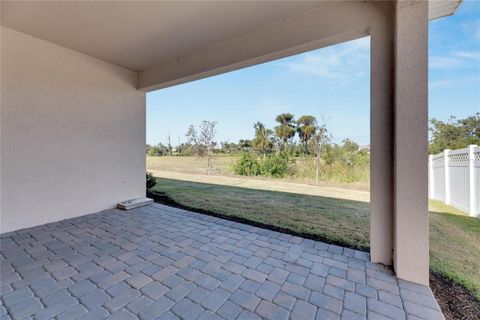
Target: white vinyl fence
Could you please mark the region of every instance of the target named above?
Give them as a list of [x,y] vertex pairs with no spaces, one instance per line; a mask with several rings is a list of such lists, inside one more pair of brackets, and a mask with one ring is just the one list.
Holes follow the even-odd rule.
[[451,150],[446,150],[438,155],[429,155],[429,198],[442,201],[446,204],[453,206],[463,211],[468,213],[472,216],[480,218],[480,147],[475,145],[471,145],[465,149]]

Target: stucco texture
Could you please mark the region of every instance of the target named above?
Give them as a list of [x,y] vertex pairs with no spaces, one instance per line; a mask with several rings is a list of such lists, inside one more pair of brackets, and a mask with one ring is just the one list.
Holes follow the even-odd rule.
[[137,74],[133,72],[45,41],[2,27],[1,32],[1,164],[0,232],[6,232],[87,214],[114,207],[117,202],[126,199],[145,196],[145,93],[136,90]]

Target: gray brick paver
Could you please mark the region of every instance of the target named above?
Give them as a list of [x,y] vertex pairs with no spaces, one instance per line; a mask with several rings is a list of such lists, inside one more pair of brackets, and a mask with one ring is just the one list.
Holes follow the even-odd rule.
[[203,300],[201,304],[203,308],[216,312],[219,307],[229,298],[230,294],[228,291],[221,289],[218,288],[213,291],[206,297]]
[[142,310],[146,308],[153,303],[153,300],[144,295],[138,297],[133,301],[131,302],[125,307],[129,310],[134,314],[139,314]]
[[240,289],[238,289],[231,295],[229,299],[234,303],[248,310],[253,312],[259,303],[261,299],[254,295]]
[[357,313],[345,309],[342,311],[341,318],[343,320],[365,320],[367,319],[366,315],[361,315]]
[[95,290],[89,292],[85,294],[79,298],[80,302],[90,310],[93,308],[101,305],[108,301],[110,298],[104,291],[99,289],[95,289]]
[[3,303],[8,307],[9,307],[22,302],[29,298],[33,297],[33,293],[30,289],[25,287],[25,288],[20,289],[6,294],[2,296]]
[[239,306],[227,300],[222,305],[217,311],[217,314],[221,316],[222,318],[227,319],[235,319],[240,313],[243,309]]
[[267,277],[267,275],[261,272],[254,269],[247,268],[242,274],[245,277],[249,279],[260,283],[264,281]]
[[339,314],[341,312],[342,306],[342,301],[333,297],[328,296],[324,294],[315,292],[312,292],[309,302],[314,305],[328,310],[335,313]]
[[57,315],[57,319],[60,320],[67,320],[76,319],[87,313],[89,311],[83,305],[79,304],[78,304]]
[[185,283],[183,284],[175,287],[166,293],[165,296],[176,302],[181,300],[182,299],[192,291],[195,287],[195,285],[191,283]]
[[139,290],[146,295],[152,299],[156,300],[161,297],[166,293],[167,293],[169,289],[165,286],[157,282],[151,282]]
[[265,281],[256,292],[256,295],[261,298],[265,300],[272,301],[280,290],[280,285],[270,281]]
[[400,297],[400,296],[390,293],[386,291],[381,290],[379,291],[378,292],[379,300],[393,305],[398,307],[402,308],[402,301]]
[[328,284],[341,289],[353,292],[355,291],[355,284],[352,282],[348,280],[331,275],[326,276],[326,284]]
[[176,314],[178,316],[183,319],[197,319],[200,315],[205,310],[197,304],[194,303],[188,299],[187,300],[186,298],[173,305],[171,309],[172,313]]
[[261,320],[261,318],[253,313],[246,310],[243,310],[239,315],[236,320]]
[[114,297],[120,294],[126,290],[131,288],[131,286],[124,281],[121,282],[116,284],[106,289],[106,293],[113,297]]
[[282,285],[286,280],[288,276],[289,272],[283,269],[279,268],[276,268],[268,275],[267,279],[278,284]]
[[376,300],[377,299],[368,298],[367,301],[367,307],[370,313],[370,311],[372,311],[381,315],[389,317],[396,320],[402,320],[406,319],[405,313],[403,309],[394,306],[384,302]]
[[19,303],[16,304],[10,308],[9,309],[10,315],[14,319],[23,319],[28,317],[32,315],[37,312],[41,311],[43,308],[42,304],[35,298],[28,298]]
[[139,289],[143,287],[152,281],[153,280],[149,277],[140,273],[138,273],[126,279],[126,281],[128,284],[136,289]]
[[419,318],[428,319],[440,319],[438,320],[444,319],[442,313],[438,310],[433,309],[428,307],[408,301],[405,301],[404,304],[405,310],[407,314],[419,317]]
[[288,282],[286,282],[282,285],[281,290],[284,292],[298,299],[304,300],[307,301],[310,295],[310,290],[307,289],[301,286],[296,285]]
[[318,308],[316,315],[315,320],[337,320],[341,319],[340,315],[338,314],[323,308]]
[[119,295],[107,301],[104,305],[110,312],[113,312],[120,309],[124,307],[129,303],[136,299],[139,295],[140,297],[140,292],[134,289],[128,289],[123,292]]
[[256,309],[256,313],[262,317],[262,318],[272,320],[288,320],[289,316],[289,311],[286,310],[277,305],[272,303],[268,301],[262,300]]
[[163,296],[153,302],[152,304],[145,308],[138,314],[139,318],[143,320],[147,320],[156,319],[166,312],[173,306],[176,304],[171,300]]
[[210,311],[205,311],[196,319],[201,320],[224,320],[216,314]]
[[54,304],[36,313],[35,314],[35,319],[38,320],[43,320],[41,319],[49,320],[73,307],[78,306],[78,304],[77,300],[72,297],[69,297]]
[[123,309],[122,309],[115,312],[106,318],[108,320],[138,320],[136,319],[138,318],[128,311]]
[[313,320],[315,317],[317,309],[317,307],[309,303],[299,300],[298,300],[292,312],[291,311],[290,319],[293,320]]
[[247,279],[241,284],[240,289],[249,292],[253,294],[254,293],[260,288],[261,284],[262,283],[257,282]]
[[[402,300],[411,302],[436,310],[440,310],[439,306],[436,300],[431,297],[430,295],[426,295],[405,289],[401,289],[400,291],[400,295]],[[401,298],[397,296],[396,296],[396,297]]]
[[439,307],[428,287],[396,279],[390,268],[370,263],[368,253],[271,231],[186,211],[155,204],[128,212],[112,210],[1,235],[2,247],[0,275],[1,282],[0,303],[0,316],[7,319],[7,312],[14,318],[27,317],[68,319],[72,318],[93,319],[108,317],[122,319],[136,318],[145,319],[215,318],[236,319],[282,318],[289,314],[291,319],[363,319],[368,315],[369,319],[442,318]]
[[95,289],[96,287],[91,281],[87,280],[82,280],[70,286],[67,289],[73,296],[78,297],[90,291]]
[[46,296],[41,299],[42,303],[46,306],[50,306],[59,302],[67,298],[71,297],[71,295],[66,289],[62,289],[60,290],[59,290],[50,295]]
[[343,308],[361,315],[365,315],[367,314],[366,305],[366,298],[360,295],[354,293],[348,292],[346,292],[345,295],[343,304]]
[[225,280],[220,284],[220,288],[222,288],[230,292],[232,292],[239,288],[241,284],[245,281],[245,278],[241,276],[236,274],[232,274]]
[[273,302],[278,305],[288,310],[292,310],[297,300],[297,299],[292,296],[286,294],[280,291],[274,299]]
[[104,308],[100,306],[99,306],[92,309],[78,318],[78,319],[83,320],[101,319],[105,318],[111,314]]
[[323,289],[325,282],[325,278],[313,274],[309,274],[311,275],[308,275],[304,284],[305,287],[311,290],[321,292]]

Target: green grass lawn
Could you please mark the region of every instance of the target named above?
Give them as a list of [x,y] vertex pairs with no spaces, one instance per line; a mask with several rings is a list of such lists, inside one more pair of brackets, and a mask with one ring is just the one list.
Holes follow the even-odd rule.
[[[318,239],[354,248],[369,250],[369,222],[370,208],[369,203],[290,193],[258,190],[236,187],[157,178],[157,185],[152,190],[164,194],[179,204],[194,209],[200,209],[226,216],[236,217],[290,231]],[[437,205],[436,211],[447,211],[445,212],[430,212],[430,265],[432,270],[465,287],[480,300],[480,220],[460,215],[456,211]]]

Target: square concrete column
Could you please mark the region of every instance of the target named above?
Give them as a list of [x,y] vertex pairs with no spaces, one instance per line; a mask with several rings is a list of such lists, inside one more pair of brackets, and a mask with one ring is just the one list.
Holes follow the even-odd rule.
[[397,2],[395,17],[395,39],[394,43],[395,55],[394,72],[395,76],[394,105],[394,266],[396,274],[399,278],[426,285],[429,281],[429,239],[428,216],[428,154],[427,150],[428,132],[428,1],[401,1]]
[[393,71],[394,61],[394,50],[393,46],[395,2],[386,2],[381,4],[388,7],[385,11],[385,22],[380,25],[372,25],[371,32],[371,105],[370,117],[371,165],[370,179],[371,187],[370,246],[371,261],[375,263],[381,263],[385,265],[392,265],[393,257],[393,223],[394,218],[393,211],[393,170],[394,98],[394,75]]

